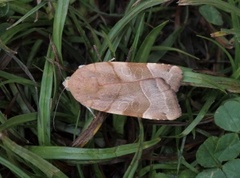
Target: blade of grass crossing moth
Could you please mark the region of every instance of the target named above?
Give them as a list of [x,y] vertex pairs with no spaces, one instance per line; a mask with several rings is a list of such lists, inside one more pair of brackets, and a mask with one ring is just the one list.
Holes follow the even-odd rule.
[[220,90],[225,93],[228,91],[234,93],[239,93],[240,91],[240,81],[236,79],[215,76],[204,74],[193,72],[192,69],[181,67],[181,68],[183,72],[183,78],[182,85],[188,85],[202,87],[207,88],[211,88]]
[[[50,123],[51,119],[52,103],[52,92],[54,85],[53,84],[54,70],[54,66],[48,61],[50,60],[46,60],[45,62],[41,86],[39,101],[38,128],[38,137],[40,145],[50,145]],[[57,2],[55,15],[53,29],[53,42],[57,50],[59,56],[61,61],[61,49],[62,33],[67,12],[68,8],[69,1],[67,0],[65,1],[59,1]],[[51,46],[49,46],[47,57],[47,58],[52,59],[54,59],[54,53]],[[57,86],[54,89],[57,90]],[[56,86],[56,82],[55,81],[55,86]],[[54,94],[56,91],[53,92]]]
[[[184,80],[187,80],[188,82],[197,84],[198,82],[198,86],[203,85],[204,87],[215,88],[220,90],[225,93],[226,93],[225,89],[223,85],[220,84],[222,83],[217,83],[217,77],[214,81],[214,77],[213,77],[209,75],[205,75],[205,76],[202,74],[198,73],[194,73],[190,71],[185,71],[184,74],[184,79],[183,81],[185,82]],[[220,82],[220,78],[219,76],[219,80]]]
[[4,148],[13,152],[18,156],[25,161],[26,165],[27,164],[31,163],[31,166],[35,166],[35,170],[37,168],[41,170],[47,177],[58,177],[67,178],[67,176],[54,166],[47,161],[46,161],[39,156],[35,154],[23,147],[18,145],[14,142],[12,141],[6,136],[1,133],[0,134],[0,138],[2,142],[3,145],[1,146],[6,147]]
[[[116,23],[116,24],[108,34],[110,41],[115,41],[115,37],[116,39],[119,35],[120,32],[121,34],[124,27],[125,29],[125,27],[131,20],[139,15],[139,13],[143,12],[144,10],[149,8],[163,3],[169,1],[167,0],[153,0],[149,1],[145,1],[132,8],[121,20]],[[100,52],[100,54],[102,57],[108,47],[108,45],[107,41],[104,41],[101,47]]]
[[124,178],[131,178],[135,176],[133,175],[137,176],[135,174],[139,164],[139,162],[141,158],[143,149],[144,135],[144,131],[142,123],[142,119],[140,118],[138,118],[139,128],[139,140],[137,144],[138,144],[138,146],[136,150],[136,153],[135,153],[133,158],[129,166],[124,175]]
[[152,47],[155,42],[156,39],[159,35],[164,26],[169,22],[167,21],[166,21],[164,22],[158,26],[153,29],[146,37],[140,47],[137,53],[136,60],[137,58],[138,62],[141,62],[146,63],[148,60],[149,55],[151,51]]

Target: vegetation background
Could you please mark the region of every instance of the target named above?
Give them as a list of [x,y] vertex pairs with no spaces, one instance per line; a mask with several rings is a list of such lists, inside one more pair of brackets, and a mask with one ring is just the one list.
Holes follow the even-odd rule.
[[[240,130],[240,84],[239,80],[240,72],[240,18],[239,0],[164,0],[124,0],[120,1],[112,0],[51,0],[0,0],[0,145],[0,171],[1,177],[110,177],[238,177],[240,173],[240,162],[239,158],[240,148],[239,134]],[[73,73],[79,65],[111,60],[113,57],[117,61],[166,63],[181,66],[183,73],[182,87],[178,93],[179,102],[183,111],[183,115],[175,121],[153,121],[95,112],[96,118],[85,108],[75,101],[69,92],[65,90],[62,84],[65,78]]]

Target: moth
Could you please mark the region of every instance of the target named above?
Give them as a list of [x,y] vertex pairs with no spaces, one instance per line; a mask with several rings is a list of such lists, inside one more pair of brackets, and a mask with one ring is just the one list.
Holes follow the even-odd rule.
[[166,64],[148,63],[115,62],[100,62],[87,65],[81,66],[72,74],[72,76],[67,78],[63,83],[66,89],[70,91],[74,98],[83,105],[89,108],[109,113],[123,115],[156,120],[174,120],[181,116],[182,113],[178,101],[176,94],[181,84],[182,78],[182,71],[180,67]]

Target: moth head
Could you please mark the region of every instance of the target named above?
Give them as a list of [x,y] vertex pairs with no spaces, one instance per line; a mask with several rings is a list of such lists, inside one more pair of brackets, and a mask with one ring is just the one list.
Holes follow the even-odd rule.
[[63,82],[64,83],[62,83],[66,90],[69,91],[69,88],[68,85],[69,87],[68,82],[70,78],[71,77],[67,77]]

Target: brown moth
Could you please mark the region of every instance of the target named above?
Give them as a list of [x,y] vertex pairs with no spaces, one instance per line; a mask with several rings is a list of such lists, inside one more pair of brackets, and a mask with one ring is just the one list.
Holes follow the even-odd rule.
[[85,106],[97,110],[109,113],[117,114],[149,119],[160,120],[173,120],[181,116],[181,111],[176,94],[181,84],[182,76],[182,71],[179,67],[170,65],[153,63],[141,63],[119,62],[100,62],[87,65],[81,66],[74,72],[72,76],[66,79],[63,84],[67,90],[69,90],[75,99]]

